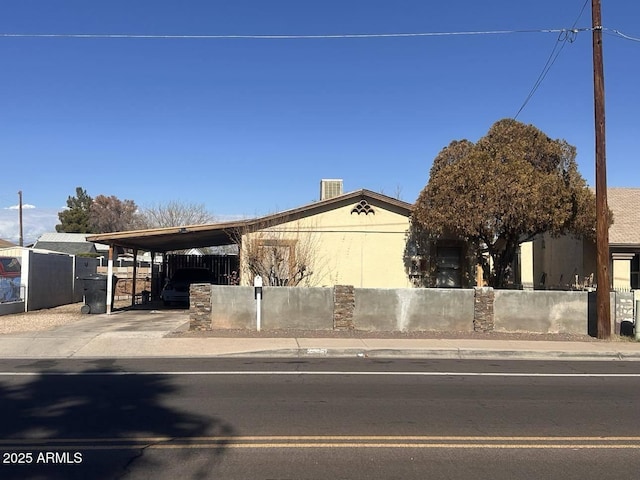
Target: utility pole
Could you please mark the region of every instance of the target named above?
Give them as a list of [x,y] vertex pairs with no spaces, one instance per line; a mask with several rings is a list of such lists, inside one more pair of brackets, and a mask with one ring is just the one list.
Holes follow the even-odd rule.
[[22,191],[18,191],[19,201],[19,246],[22,247],[23,245],[23,210]]
[[605,131],[604,75],[602,45],[602,24],[600,0],[592,0],[592,16],[593,58],[594,85],[595,123],[595,147],[596,205],[596,215],[597,219],[596,232],[596,248],[597,252],[596,263],[597,283],[598,287],[596,295],[597,311],[597,339],[608,339],[611,334],[610,305],[609,246],[609,212],[607,198]]

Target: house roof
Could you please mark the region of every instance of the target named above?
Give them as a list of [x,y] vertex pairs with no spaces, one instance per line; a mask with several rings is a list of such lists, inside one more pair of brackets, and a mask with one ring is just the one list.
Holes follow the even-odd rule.
[[640,188],[607,188],[607,199],[608,205],[613,214],[613,223],[609,231],[609,244],[612,246],[640,246]]
[[68,233],[48,232],[42,234],[34,244],[34,248],[77,255],[86,254],[95,254],[99,251],[107,251],[110,246],[103,244],[88,242],[86,238],[88,234],[84,233]]
[[258,218],[231,222],[140,230],[92,235],[87,236],[87,241],[106,243],[123,247],[158,252],[163,252],[193,248],[224,245],[236,243],[237,232],[247,228],[278,224],[335,209],[350,203],[366,200],[373,205],[383,206],[388,209],[407,216],[411,214],[413,205],[384,195],[363,189],[310,204],[297,208]]
[[6,240],[0,238],[0,248],[3,248],[16,246],[15,244]]
[[88,234],[84,233],[73,233],[45,232],[39,237],[37,241],[48,242],[80,243],[84,243],[87,241],[86,238]]
[[46,250],[74,255],[91,254],[96,254],[97,252],[95,246],[91,243],[81,243],[73,242],[75,243],[55,242],[44,242],[38,241],[34,244],[34,248],[42,250]]

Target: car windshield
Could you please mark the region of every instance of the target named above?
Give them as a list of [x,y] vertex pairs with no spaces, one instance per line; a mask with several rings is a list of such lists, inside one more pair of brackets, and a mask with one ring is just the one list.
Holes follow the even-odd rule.
[[202,281],[207,282],[211,279],[211,274],[208,270],[204,269],[185,269],[181,270],[177,270],[172,279],[174,281],[186,281],[195,282]]

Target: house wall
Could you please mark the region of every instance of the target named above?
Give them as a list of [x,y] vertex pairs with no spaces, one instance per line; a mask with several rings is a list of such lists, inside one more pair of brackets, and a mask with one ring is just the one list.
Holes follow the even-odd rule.
[[[533,256],[531,263],[533,267],[533,275],[534,289],[570,289],[576,282],[576,274],[580,282],[593,272],[585,270],[585,241],[569,236],[554,238],[548,235],[544,235],[534,240],[531,252]],[[521,251],[523,259],[524,268],[524,251]]]
[[[548,235],[544,235],[531,242],[533,248],[523,245],[521,249],[522,269],[521,273],[523,285],[528,274],[526,263],[530,262],[533,267],[534,289],[554,289],[565,290],[575,288],[581,289],[588,286],[597,285],[597,252],[595,242],[587,239],[578,239],[568,236],[554,238]],[[635,253],[634,249],[625,249],[614,246],[610,248],[610,280],[612,288],[617,291],[629,291],[631,287],[631,263]],[[578,275],[578,281],[576,285],[576,275]]]
[[[308,286],[332,286],[338,284],[344,284],[371,288],[410,287],[404,261],[406,234],[409,228],[409,218],[404,215],[389,211],[375,204],[371,205],[375,213],[363,214],[351,213],[358,201],[354,203],[293,221],[281,224],[265,229],[262,234],[244,234],[242,244],[270,232],[279,239],[287,239],[312,244],[314,248],[312,269],[314,273],[309,277]],[[241,253],[242,285],[250,285],[253,281],[247,270],[246,260]]]

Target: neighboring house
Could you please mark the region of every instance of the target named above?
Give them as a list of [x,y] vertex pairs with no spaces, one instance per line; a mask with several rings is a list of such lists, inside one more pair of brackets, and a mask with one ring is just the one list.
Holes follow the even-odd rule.
[[92,256],[96,257],[103,256],[108,259],[108,245],[89,242],[85,238],[90,234],[78,233],[44,233],[38,239],[33,246],[33,248],[65,253],[80,256]]
[[[549,289],[585,289],[597,285],[596,270],[596,248],[593,241],[568,236],[557,238],[546,235],[521,246],[521,278],[524,288]],[[608,188],[607,193],[608,206],[613,213],[613,223],[609,230],[610,260],[610,279],[613,290],[640,290],[640,188]]]
[[15,244],[6,240],[0,238],[0,248],[5,248],[17,246]]
[[627,290],[631,289],[636,290],[640,289],[640,188],[610,188],[608,192],[608,204],[614,215],[614,222],[609,231],[610,254],[612,261],[612,280],[614,289]]

